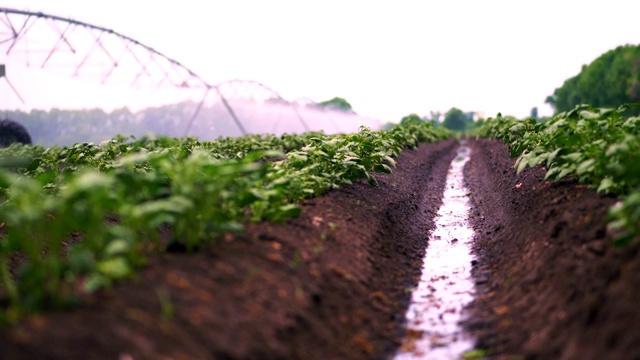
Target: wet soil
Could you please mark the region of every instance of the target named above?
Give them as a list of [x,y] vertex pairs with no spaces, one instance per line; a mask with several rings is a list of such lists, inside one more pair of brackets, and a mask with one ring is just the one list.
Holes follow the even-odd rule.
[[471,309],[471,319],[465,324],[478,338],[477,348],[492,349],[492,358],[505,359],[515,356],[530,359],[640,359],[640,253],[636,244],[619,250],[612,246],[613,234],[606,229],[605,218],[609,207],[615,202],[615,198],[599,195],[593,190],[570,179],[553,183],[544,181],[544,168],[527,169],[518,176],[513,168],[514,160],[509,158],[506,146],[494,140],[470,141],[473,156],[464,171],[471,194],[472,223],[477,232],[474,248],[478,263],[473,270],[478,296]]
[[418,281],[429,230],[440,205],[448,166],[455,155],[457,140],[450,140],[403,152],[392,175],[376,175],[380,187],[374,189],[363,180],[304,203],[302,215],[283,224],[265,223],[249,224],[244,233],[227,235],[216,244],[191,253],[166,253],[150,256],[148,265],[137,273],[137,277],[85,298],[79,307],[68,310],[49,311],[37,316],[31,316],[14,328],[0,329],[0,359],[366,359],[387,358],[398,346],[402,338],[404,315],[410,299],[410,290]]

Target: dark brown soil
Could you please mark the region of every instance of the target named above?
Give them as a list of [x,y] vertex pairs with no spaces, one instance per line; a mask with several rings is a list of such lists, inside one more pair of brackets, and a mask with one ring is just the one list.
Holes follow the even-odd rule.
[[135,279],[87,297],[77,309],[54,311],[28,318],[15,328],[0,330],[0,359],[349,359],[371,359],[388,357],[398,345],[403,333],[403,317],[411,294],[407,290],[414,286],[418,278],[428,234],[439,206],[448,167],[455,153],[458,141],[450,140],[434,145],[422,145],[416,150],[403,152],[393,175],[376,175],[380,186],[374,188],[361,181],[304,203],[302,215],[283,224],[263,223],[248,225],[245,233],[226,236],[216,244],[191,254],[165,253],[150,257],[148,266],[141,270]]
[[604,225],[608,209],[615,199],[599,195],[594,191],[571,180],[565,180],[554,183],[544,181],[544,168],[528,169],[517,176],[513,168],[514,160],[509,159],[506,146],[494,141],[480,140],[470,142],[473,151],[471,160],[465,169],[465,174],[472,197],[472,222],[477,232],[474,249],[479,263],[474,269],[479,295],[472,308],[472,318],[466,324],[479,338],[478,347],[492,350],[495,358],[508,358],[515,355],[533,359],[640,359],[640,255],[637,244],[619,250],[612,246],[612,235]]

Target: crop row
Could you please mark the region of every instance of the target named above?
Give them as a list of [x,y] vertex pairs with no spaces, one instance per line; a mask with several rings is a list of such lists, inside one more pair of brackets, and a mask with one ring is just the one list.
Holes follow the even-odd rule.
[[[37,146],[14,145],[0,152],[0,298],[8,299],[8,306],[0,309],[0,322],[15,322],[23,315],[48,307],[66,306],[75,302],[84,293],[94,291],[132,274],[135,268],[143,265],[150,248],[161,252],[171,246],[191,251],[202,245],[214,242],[222,233],[241,230],[243,222],[264,220],[283,221],[300,213],[299,201],[364,177],[373,185],[377,185],[372,172],[391,172],[394,160],[404,148],[414,148],[421,142],[431,142],[450,136],[448,132],[434,128],[428,123],[408,122],[389,131],[371,131],[363,127],[357,134],[328,136],[318,133],[276,136],[248,136],[201,143],[193,138],[130,139],[119,137],[98,145],[80,143],[70,147],[45,149]],[[158,235],[161,227],[170,229],[171,241],[163,243]],[[23,263],[16,269],[9,264],[17,261]]]
[[546,166],[546,179],[558,180],[571,175],[580,182],[588,184],[600,192],[618,196],[621,200],[610,209],[609,226],[619,232],[615,244],[622,245],[627,244],[640,236],[640,117],[625,117],[624,113],[628,108],[636,105],[623,105],[615,109],[607,108],[597,108],[587,105],[580,105],[570,111],[561,113],[546,121],[538,122],[531,118],[520,120],[510,117],[502,117],[499,113],[496,119],[487,119],[480,131],[480,135],[500,139],[509,145],[511,156],[518,157],[515,165],[519,173],[527,167],[542,165]]

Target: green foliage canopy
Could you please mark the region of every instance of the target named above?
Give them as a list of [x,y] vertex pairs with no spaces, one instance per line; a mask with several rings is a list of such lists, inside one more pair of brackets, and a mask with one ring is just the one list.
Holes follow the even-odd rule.
[[403,117],[400,122],[402,125],[406,124],[412,121],[421,122],[425,120],[418,115],[414,113],[412,113],[408,115]]
[[327,107],[335,109],[337,109],[345,111],[352,111],[352,107],[350,103],[345,99],[340,97],[335,97],[331,99],[317,104],[321,107]]
[[444,127],[450,130],[457,131],[464,131],[472,127],[473,127],[473,117],[474,113],[470,112],[466,113],[456,107],[452,108],[445,114],[443,124]]
[[[576,106],[582,104],[589,104],[596,107],[616,107],[626,103],[640,102],[640,45],[623,45],[605,53],[588,65],[583,65],[581,72],[577,75],[565,81],[561,87],[555,89],[553,95],[547,97],[546,102],[555,108],[556,112],[563,112],[572,110]],[[638,109],[630,109],[632,113],[636,114],[640,113]]]

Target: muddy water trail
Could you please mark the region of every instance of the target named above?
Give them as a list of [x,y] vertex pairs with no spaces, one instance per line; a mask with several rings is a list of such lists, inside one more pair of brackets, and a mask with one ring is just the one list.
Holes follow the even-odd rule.
[[474,341],[463,332],[459,322],[465,318],[464,308],[473,300],[474,284],[470,274],[473,258],[471,254],[471,242],[473,238],[473,231],[468,221],[469,206],[468,201],[468,191],[464,185],[463,176],[463,168],[470,157],[470,150],[463,141],[458,151],[458,155],[452,162],[447,175],[446,186],[443,196],[443,203],[436,217],[436,227],[429,237],[428,247],[424,258],[421,278],[417,288],[413,290],[411,304],[406,314],[407,328],[407,336],[401,348],[393,358],[396,360],[431,359],[459,359],[465,351],[472,349]]

